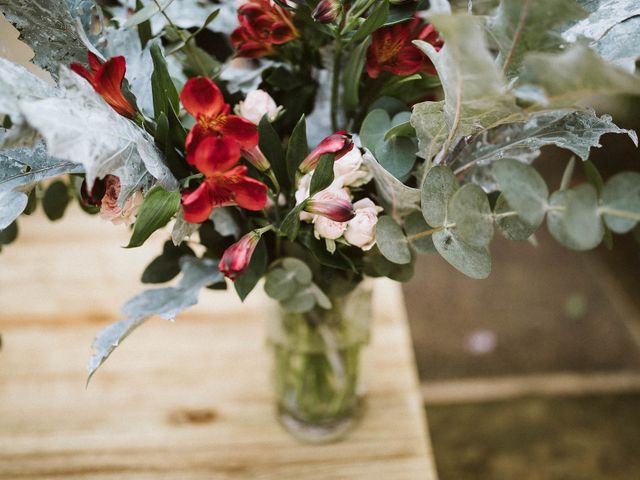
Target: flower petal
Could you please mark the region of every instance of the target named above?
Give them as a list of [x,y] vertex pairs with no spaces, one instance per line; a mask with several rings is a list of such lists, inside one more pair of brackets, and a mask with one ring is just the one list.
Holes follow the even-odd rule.
[[240,159],[241,153],[239,144],[232,139],[227,137],[207,136],[193,145],[187,154],[187,161],[206,176],[210,176],[216,173],[220,173],[225,172],[233,167]]
[[90,69],[94,72],[98,70],[102,65],[102,63],[98,57],[93,52],[89,51],[88,54],[88,62]]
[[268,187],[263,183],[246,175],[247,168],[243,166],[232,169],[228,178],[229,182],[225,187],[232,192],[234,196],[235,203],[242,208],[253,211],[258,211],[266,208]]
[[183,192],[181,200],[184,218],[187,222],[194,223],[201,223],[207,220],[213,208],[213,205],[209,196],[209,188],[206,181],[194,190],[190,192]]
[[124,116],[131,117],[135,117],[135,111],[132,105],[125,98],[122,93],[122,83],[124,79],[126,71],[126,64],[125,57],[121,56],[117,56],[110,59],[99,67],[95,72],[93,83],[95,89],[105,100],[110,105],[120,114]]
[[255,147],[258,143],[258,133],[256,125],[249,121],[241,117],[234,115],[228,115],[222,128],[223,135],[230,137],[240,144],[243,148],[248,149]]
[[224,99],[222,93],[214,82],[207,78],[203,77],[196,77],[188,80],[180,94],[180,100],[187,111],[193,116],[197,118],[201,116],[210,117],[215,117],[224,109]]

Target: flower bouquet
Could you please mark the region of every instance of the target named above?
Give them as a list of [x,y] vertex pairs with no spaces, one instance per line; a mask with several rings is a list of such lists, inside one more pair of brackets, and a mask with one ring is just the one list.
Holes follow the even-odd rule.
[[[70,202],[132,231],[128,248],[141,247],[152,234],[170,237],[142,274],[143,283],[160,284],[181,278],[170,286],[145,290],[123,305],[124,319],[99,332],[89,364],[89,379],[129,333],[156,314],[168,320],[195,303],[202,288],[225,289],[232,285],[243,301],[260,281],[276,306],[268,319],[268,338],[274,356],[274,383],[279,419],[295,436],[310,441],[330,441],[343,435],[360,413],[359,356],[368,339],[371,310],[369,277],[410,280],[416,255],[437,253],[466,276],[481,279],[491,274],[490,244],[496,228],[509,240],[531,241],[544,220],[553,238],[570,249],[585,251],[635,229],[640,219],[640,172],[621,172],[604,182],[588,155],[605,133],[625,134],[637,145],[636,132],[620,128],[588,106],[595,95],[640,95],[640,78],[635,74],[640,42],[620,40],[640,35],[640,8],[635,0],[512,0],[453,3],[442,0],[321,0],[171,1],[16,0],[0,3],[0,10],[35,51],[34,62],[50,74],[48,81],[7,60],[0,58],[0,113],[4,115],[0,155],[0,244],[4,246],[16,239],[20,215],[29,215],[39,203],[50,220],[59,220]],[[560,185],[552,191],[532,164],[546,144],[573,152]],[[575,186],[572,175],[579,158],[589,181]]]

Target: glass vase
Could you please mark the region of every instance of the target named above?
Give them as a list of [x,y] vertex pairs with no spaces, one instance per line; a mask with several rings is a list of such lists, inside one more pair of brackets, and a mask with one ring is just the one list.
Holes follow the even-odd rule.
[[345,296],[332,299],[332,308],[327,310],[317,306],[311,311],[304,313],[289,313],[278,308],[268,321],[268,342],[273,353],[273,380],[278,418],[281,424],[297,439],[311,443],[329,443],[341,439],[360,418],[363,408],[363,391],[360,375],[360,358],[363,347],[369,342],[370,330],[372,287],[366,280]]

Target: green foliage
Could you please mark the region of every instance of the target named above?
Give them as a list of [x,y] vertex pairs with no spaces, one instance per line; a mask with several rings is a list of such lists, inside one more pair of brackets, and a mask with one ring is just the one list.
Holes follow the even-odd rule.
[[355,42],[359,42],[363,40],[387,22],[389,11],[389,7],[388,0],[381,0],[371,14],[367,18],[356,32],[352,40]]
[[459,187],[457,181],[449,167],[437,166],[431,168],[428,172],[422,185],[421,202],[423,216],[428,224],[437,227],[444,225],[447,215],[448,204],[450,199]]
[[[144,49],[149,41],[152,37],[152,33],[151,24],[149,20],[139,23],[137,30],[142,50]],[[145,7],[141,0],[136,0],[136,11],[138,12]]]
[[249,265],[243,274],[238,277],[234,283],[235,291],[243,302],[255,287],[260,279],[264,276],[267,268],[268,258],[268,254],[264,240],[261,238],[251,258]]
[[272,298],[280,302],[281,308],[290,313],[302,313],[310,311],[317,305],[325,309],[331,308],[331,301],[313,281],[312,272],[304,262],[296,258],[286,257],[275,262],[265,279],[265,292]]
[[4,245],[8,245],[14,242],[18,235],[18,225],[16,221],[13,221],[9,226],[5,228],[0,230],[0,246]]
[[53,221],[58,220],[62,218],[71,198],[68,189],[67,184],[62,181],[58,180],[49,185],[42,199],[43,210],[48,218]]
[[435,251],[435,247],[432,240],[431,235],[427,234],[433,228],[427,224],[422,213],[420,211],[416,211],[406,217],[404,224],[404,229],[406,233],[409,244],[416,253],[421,254],[427,254]]
[[309,153],[306,129],[306,120],[304,114],[295,126],[289,139],[286,155],[286,162],[288,174],[290,178],[294,178],[299,166]]
[[157,257],[147,266],[142,275],[141,282],[151,284],[164,283],[169,281],[176,277],[180,272],[180,258],[186,255],[196,256],[192,249],[185,245],[175,246],[170,240],[164,243],[162,254]]
[[[259,147],[269,162],[281,188],[288,192],[291,185],[291,180],[289,175],[287,158],[280,138],[270,122],[266,114],[261,120],[258,126],[259,140]],[[300,121],[304,123],[304,118]]]
[[[613,232],[621,234],[626,233],[633,229],[635,225],[640,219],[640,173],[634,172],[621,172],[609,179],[606,183],[602,191],[602,205],[605,210],[604,220],[606,224]],[[617,211],[619,215],[614,215]]]
[[487,247],[476,247],[469,245],[460,239],[455,229],[444,229],[433,234],[433,241],[436,249],[444,259],[461,272],[470,277],[476,279],[482,279],[488,277],[491,271],[491,259],[489,251]]
[[360,83],[366,60],[366,54],[369,44],[368,40],[359,44],[351,53],[347,61],[342,78],[343,80],[343,95],[342,99],[343,107],[346,112],[352,112],[356,110],[359,105],[360,99],[359,91]]
[[137,215],[132,236],[126,248],[139,247],[146,241],[153,232],[165,226],[176,213],[180,206],[180,194],[178,191],[168,192],[158,185],[147,193]]
[[456,231],[461,241],[474,247],[485,247],[489,245],[493,237],[493,219],[491,210],[487,196],[479,186],[472,184],[466,184],[454,193],[449,202],[448,209],[448,220],[456,225]]
[[518,216],[509,205],[506,200],[504,194],[500,194],[496,202],[494,210],[496,222],[502,234],[507,240],[518,241],[523,241],[529,239],[538,228],[529,225]]
[[318,164],[312,175],[309,194],[310,197],[330,186],[334,179],[334,169],[333,169],[335,158],[335,154],[325,154],[322,155]]
[[159,45],[156,42],[150,45],[150,51],[154,66],[154,69],[151,78],[154,112],[156,119],[163,113],[168,117],[170,112],[179,112],[179,96],[177,90],[169,73],[167,65]]
[[379,218],[377,226],[376,239],[379,250],[389,261],[399,264],[406,264],[411,262],[411,253],[408,242],[401,227],[395,222],[391,216],[386,215]]

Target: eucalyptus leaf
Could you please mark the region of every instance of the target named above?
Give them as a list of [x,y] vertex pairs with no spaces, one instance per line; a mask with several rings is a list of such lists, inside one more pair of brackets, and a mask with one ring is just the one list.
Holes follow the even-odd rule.
[[632,230],[640,217],[640,173],[636,172],[621,172],[610,178],[606,183],[602,192],[602,206],[606,209],[622,212],[622,215],[615,215],[605,213],[603,217],[606,224],[613,232],[621,234],[626,233]]
[[301,286],[295,281],[295,274],[294,272],[278,268],[275,268],[266,275],[264,287],[266,293],[272,298],[278,301],[286,300],[288,298],[292,297]]
[[415,129],[419,144],[419,150],[417,154],[426,160],[430,160],[436,156],[443,146],[449,134],[449,128],[444,116],[444,101],[435,102],[429,101],[414,105],[410,122],[412,127]]
[[94,351],[88,363],[87,368],[89,373],[87,383],[97,370],[128,335],[152,316],[159,315],[166,320],[173,320],[181,312],[194,305],[198,302],[198,293],[204,287],[222,281],[224,277],[217,268],[215,261],[207,259],[198,259],[194,257],[186,257],[180,260],[180,265],[183,276],[176,286],[156,289],[146,290],[131,298],[122,308],[125,319],[110,325],[101,331],[95,339],[92,345]]
[[292,273],[295,281],[302,285],[309,285],[312,280],[312,273],[310,269],[306,263],[296,258],[290,257],[285,257],[282,261],[282,267],[286,270]]
[[63,182],[58,180],[52,183],[48,186],[42,199],[43,210],[48,218],[53,221],[58,220],[62,218],[67,207],[69,205],[70,197],[67,185]]
[[444,229],[433,234],[433,240],[435,247],[438,252],[444,259],[458,270],[471,278],[482,279],[488,277],[491,271],[491,258],[488,248],[484,247],[475,247],[467,244],[456,235],[455,230]]
[[407,235],[407,239],[410,245],[416,253],[423,254],[434,252],[435,248],[431,235],[425,234],[433,229],[432,227],[426,223],[422,214],[420,211],[416,211],[406,217],[404,224],[404,229]]
[[456,191],[450,199],[448,209],[448,220],[456,225],[456,232],[459,238],[467,244],[476,247],[483,247],[489,245],[493,237],[493,219],[491,210],[487,196],[483,190],[478,186],[473,184],[466,184]]
[[573,250],[582,251],[592,249],[600,243],[604,235],[604,228],[598,212],[597,193],[593,186],[586,184],[572,190],[562,190],[552,193],[549,202],[549,210],[547,216],[547,224],[549,231],[554,238],[565,247]]
[[[496,222],[502,234],[507,240],[516,241],[523,241],[529,239],[534,233],[536,228],[529,225],[517,215],[510,215],[514,211],[508,204],[504,194],[502,194],[498,197],[494,209],[494,213],[496,216]],[[509,216],[501,216],[506,214]]]
[[537,171],[532,167],[512,159],[504,159],[493,163],[493,171],[499,187],[509,204],[527,224],[534,228],[538,227],[544,219],[549,192],[546,183]]
[[284,310],[290,313],[304,313],[312,310],[316,303],[316,298],[311,287],[309,286],[299,290],[292,296],[281,302],[281,305]]
[[379,218],[376,230],[376,243],[381,253],[390,261],[397,264],[406,264],[411,262],[411,254],[408,242],[401,227],[390,216],[386,215]]
[[422,185],[421,198],[421,207],[423,216],[428,224],[437,227],[444,225],[447,217],[447,210],[450,199],[458,188],[458,182],[450,168],[442,166],[434,166],[428,172]]

